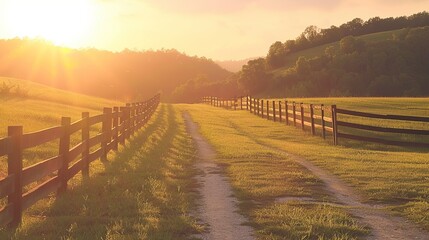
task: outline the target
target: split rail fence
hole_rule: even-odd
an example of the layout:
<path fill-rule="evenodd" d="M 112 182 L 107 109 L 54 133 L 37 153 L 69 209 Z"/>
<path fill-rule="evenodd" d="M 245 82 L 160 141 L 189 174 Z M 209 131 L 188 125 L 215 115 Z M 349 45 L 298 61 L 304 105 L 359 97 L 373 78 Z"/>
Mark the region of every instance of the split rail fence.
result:
<path fill-rule="evenodd" d="M 107 160 L 107 155 L 111 150 L 118 151 L 118 144 L 123 145 L 134 133 L 145 125 L 154 113 L 160 101 L 159 94 L 143 102 L 131 103 L 123 107 L 104 108 L 102 114 L 90 117 L 88 112 L 82 112 L 82 119 L 72 123 L 69 117 L 61 117 L 61 125 L 35 132 L 23 133 L 23 126 L 8 126 L 8 136 L 0 139 L 0 156 L 7 156 L 8 170 L 8 175 L 0 180 L 0 199 L 7 197 L 7 203 L 0 211 L 0 225 L 17 226 L 21 221 L 23 211 L 31 206 L 41 199 L 46 197 L 55 192 L 59 194 L 67 190 L 68 181 L 81 171 L 84 177 L 89 176 L 89 164 L 100 158 L 102 162 Z M 46 143 L 59 140 L 58 155 L 40 162 L 28 167 L 23 168 L 23 150 L 39 146 Z M 71 147 L 70 141 L 71 135 L 81 131 L 81 142 Z M 101 132 L 95 136 L 90 137 L 90 127 L 102 123 Z M 37 186 L 23 193 L 24 187 L 31 184 L 38 184 Z M 49 179 L 40 184 L 37 183 L 48 177 Z M 91 150 L 99 146 L 95 151 Z"/>
<path fill-rule="evenodd" d="M 340 138 L 391 145 L 410 147 L 416 147 L 429 148 L 429 143 L 425 141 L 416 142 L 412 141 L 394 140 L 389 140 L 377 137 L 371 137 L 364 133 L 358 134 L 361 130 L 379 133 L 386 133 L 401 134 L 417 136 L 429 136 L 429 130 L 423 129 L 411 129 L 387 127 L 374 126 L 349 122 L 344 117 L 344 120 L 339 117 L 344 115 L 369 119 L 375 119 L 401 121 L 416 122 L 429 126 L 429 117 L 406 116 L 400 115 L 385 115 L 348 110 L 339 108 L 335 105 L 326 106 L 323 104 L 308 104 L 286 101 L 288 100 L 268 100 L 253 98 L 249 96 L 225 99 L 214 97 L 204 97 L 202 102 L 213 106 L 236 110 L 246 110 L 256 115 L 273 121 L 295 126 L 300 128 L 304 131 L 310 131 L 312 135 L 321 135 L 324 139 L 331 136 L 334 146 L 338 144 Z"/>

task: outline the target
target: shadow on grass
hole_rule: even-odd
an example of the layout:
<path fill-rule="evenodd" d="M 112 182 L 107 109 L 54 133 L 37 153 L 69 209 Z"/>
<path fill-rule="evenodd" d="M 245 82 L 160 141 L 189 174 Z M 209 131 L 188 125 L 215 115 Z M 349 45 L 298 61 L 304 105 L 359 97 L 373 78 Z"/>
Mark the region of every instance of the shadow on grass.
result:
<path fill-rule="evenodd" d="M 186 191 L 193 173 L 191 166 L 194 152 L 190 144 L 186 133 L 182 131 L 176 118 L 176 114 L 171 106 L 162 105 L 157 113 L 144 129 L 138 132 L 134 138 L 104 166 L 105 170 L 94 174 L 82 184 L 75 186 L 63 195 L 57 198 L 50 208 L 40 215 L 44 219 L 23 224 L 15 233 L 9 233 L 9 237 L 20 239 L 167 239 L 183 239 L 198 231 L 194 220 L 187 215 L 190 198 Z"/>

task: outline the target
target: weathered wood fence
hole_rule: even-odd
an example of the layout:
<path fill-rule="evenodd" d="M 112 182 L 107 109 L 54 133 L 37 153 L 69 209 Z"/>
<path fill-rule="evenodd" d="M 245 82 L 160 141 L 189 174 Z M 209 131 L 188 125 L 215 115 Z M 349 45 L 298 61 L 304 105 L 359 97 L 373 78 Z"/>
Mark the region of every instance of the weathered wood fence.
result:
<path fill-rule="evenodd" d="M 312 135 L 319 135 L 324 138 L 331 137 L 334 145 L 338 144 L 340 138 L 391 145 L 429 148 L 429 142 L 419 142 L 392 140 L 388 140 L 381 138 L 365 136 L 365 134 L 357 135 L 354 130 L 362 130 L 375 132 L 388 133 L 406 134 L 423 136 L 424 135 L 429 136 L 429 130 L 396 128 L 373 126 L 348 122 L 344 120 L 339 120 L 339 116 L 345 115 L 375 119 L 403 121 L 408 121 L 424 123 L 429 123 L 429 117 L 404 116 L 400 115 L 385 115 L 361 112 L 337 108 L 337 105 L 326 106 L 323 104 L 308 104 L 292 102 L 285 100 L 278 100 L 278 101 L 253 98 L 248 96 L 229 99 L 221 99 L 214 97 L 204 97 L 202 102 L 213 106 L 244 110 L 266 119 L 295 126 L 300 128 L 304 131 L 310 131 Z"/>
<path fill-rule="evenodd" d="M 99 158 L 103 161 L 107 161 L 107 153 L 118 150 L 118 144 L 125 144 L 125 140 L 129 139 L 135 132 L 146 124 L 156 109 L 160 101 L 160 95 L 158 94 L 146 101 L 128 104 L 122 107 L 104 108 L 102 114 L 90 117 L 88 112 L 82 112 L 82 119 L 72 123 L 70 117 L 62 117 L 61 125 L 35 132 L 23 133 L 23 126 L 8 126 L 8 136 L 0 139 L 0 156 L 7 156 L 8 168 L 8 175 L 0 180 L 0 199 L 7 197 L 7 203 L 0 211 L 0 225 L 17 226 L 21 221 L 23 211 L 38 201 L 54 192 L 61 193 L 66 191 L 68 181 L 81 171 L 84 177 L 89 176 L 89 164 Z M 23 168 L 23 150 L 41 145 L 59 139 L 59 152 L 58 156 L 50 158 L 28 167 Z M 71 148 L 70 139 L 71 135 L 81 130 L 81 142 Z M 102 123 L 101 132 L 95 136 L 90 138 L 90 126 Z M 39 182 L 46 177 L 50 179 L 23 193 L 24 187 L 30 184 Z M 90 151 L 99 145 L 95 151 Z"/>

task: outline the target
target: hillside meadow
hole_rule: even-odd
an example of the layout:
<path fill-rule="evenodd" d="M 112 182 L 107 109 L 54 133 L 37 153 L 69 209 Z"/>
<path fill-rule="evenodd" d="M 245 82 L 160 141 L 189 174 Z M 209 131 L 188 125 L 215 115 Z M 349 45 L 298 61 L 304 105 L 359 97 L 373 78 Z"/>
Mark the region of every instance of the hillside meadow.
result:
<path fill-rule="evenodd" d="M 7 130 L 8 126 L 23 126 L 24 133 L 33 132 L 60 125 L 61 121 L 61 117 L 71 117 L 72 122 L 80 120 L 83 112 L 89 112 L 91 116 L 102 113 L 104 107 L 123 106 L 125 103 L 75 93 L 56 89 L 47 86 L 24 80 L 7 78 L 0 78 L 0 87 L 1 91 L 0 98 L 0 114 L 1 118 L 0 125 L 0 138 L 7 136 Z M 56 140 L 24 151 L 24 167 L 31 165 L 41 160 L 55 156 L 58 152 L 58 140 Z M 4 176 L 7 172 L 6 161 L 5 157 L 0 157 L 0 176 Z M 80 132 L 71 135 L 71 140 L 72 144 L 80 141 Z M 101 124 L 96 124 L 91 130 L 91 136 L 97 134 L 101 128 Z"/>
<path fill-rule="evenodd" d="M 308 59 L 323 55 L 325 52 L 326 48 L 331 47 L 336 50 L 339 50 L 340 46 L 340 41 L 331 43 L 325 44 L 315 47 L 299 51 L 286 55 L 285 60 L 285 64 L 280 68 L 274 69 L 271 73 L 275 76 L 280 76 L 286 72 L 289 68 L 294 67 L 299 57 L 304 57 Z M 392 39 L 394 35 L 399 33 L 403 30 L 401 29 L 397 30 L 394 30 L 375 33 L 358 36 L 355 38 L 365 41 L 366 43 L 370 43 L 387 40 Z"/>

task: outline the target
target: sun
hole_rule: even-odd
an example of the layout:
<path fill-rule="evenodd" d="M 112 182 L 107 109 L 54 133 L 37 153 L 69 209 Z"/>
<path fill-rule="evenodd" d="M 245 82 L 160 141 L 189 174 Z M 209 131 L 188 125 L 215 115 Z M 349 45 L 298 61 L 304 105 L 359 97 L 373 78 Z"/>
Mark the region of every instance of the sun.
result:
<path fill-rule="evenodd" d="M 10 0 L 6 7 L 6 25 L 9 31 L 14 35 L 19 37 L 42 38 L 52 42 L 55 44 L 76 47 L 84 43 L 91 31 L 94 20 L 94 12 L 92 0 Z"/>

